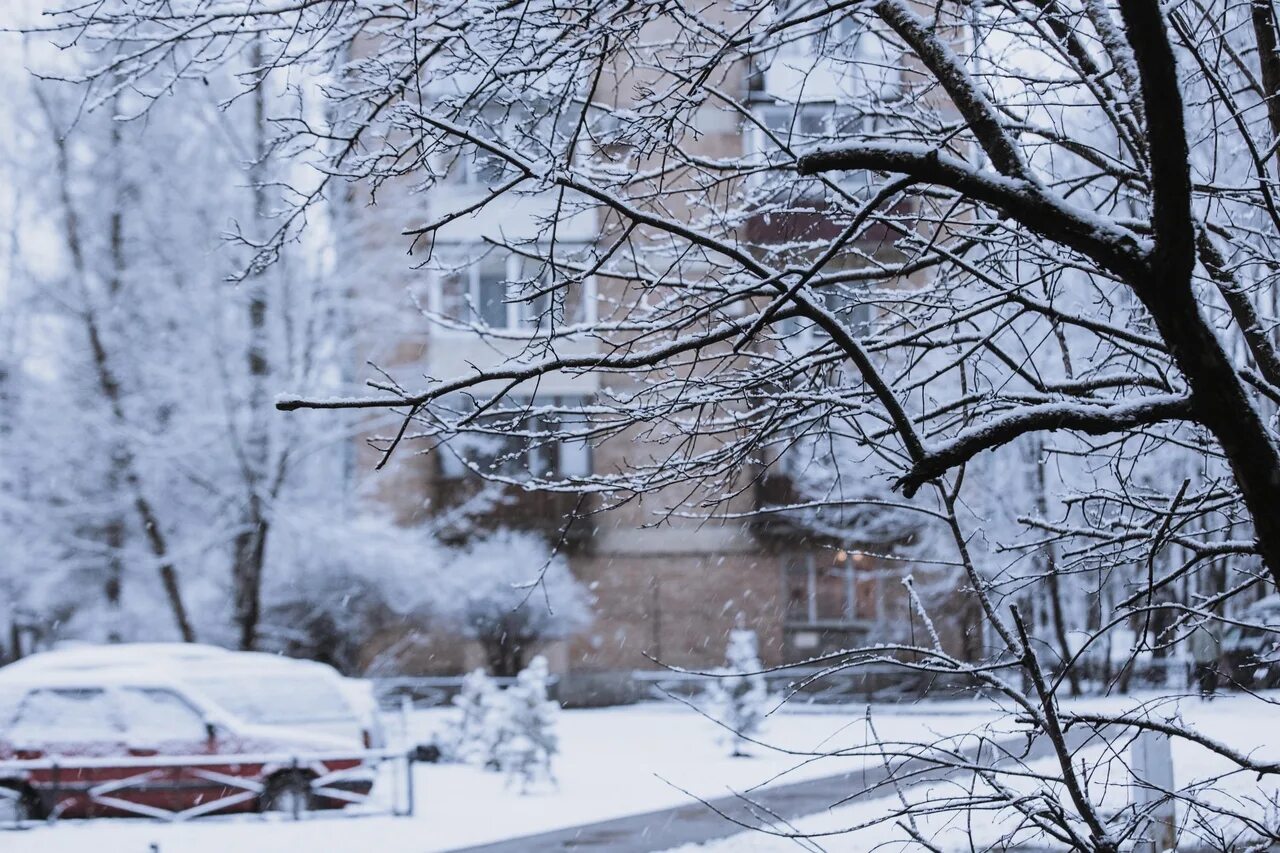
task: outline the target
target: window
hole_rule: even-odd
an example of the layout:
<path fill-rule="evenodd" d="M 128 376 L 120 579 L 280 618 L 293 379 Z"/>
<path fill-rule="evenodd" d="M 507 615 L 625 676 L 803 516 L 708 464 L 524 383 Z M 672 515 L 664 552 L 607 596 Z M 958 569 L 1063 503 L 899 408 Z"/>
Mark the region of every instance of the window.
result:
<path fill-rule="evenodd" d="M 114 708 L 105 691 L 98 688 L 50 688 L 34 690 L 27 694 L 20 706 L 8 733 L 8 738 L 17 745 L 64 742 L 119 741 L 123 732 Z"/>
<path fill-rule="evenodd" d="M 469 144 L 458 149 L 452 164 L 447 171 L 447 183 L 478 188 L 492 189 L 497 187 L 514 175 L 509 162 L 487 151 Z"/>
<path fill-rule="evenodd" d="M 173 691 L 165 689 L 128 687 L 120 690 L 118 696 L 122 720 L 131 743 L 161 743 L 173 741 L 198 742 L 204 741 L 208 735 L 203 716 L 185 700 Z"/>
<path fill-rule="evenodd" d="M 356 716 L 345 698 L 333 684 L 323 677 L 292 676 L 273 673 L 262 673 L 249 676 L 204 676 L 191 679 L 190 684 L 220 706 L 245 721 L 254 724 L 281 724 L 352 720 Z"/>
<path fill-rule="evenodd" d="M 446 116 L 454 123 L 466 128 L 470 137 L 484 141 L 495 149 L 527 154 L 532 149 L 551 152 L 561 151 L 576 129 L 580 115 L 581 104 L 567 104 L 550 93 L 540 93 L 536 87 L 520 87 L 503 91 L 490 91 L 482 104 L 447 100 L 438 104 L 437 114 Z M 518 171 L 509 160 L 469 141 L 454 132 L 437 129 L 428 133 L 435 150 L 433 167 L 448 185 L 492 189 L 514 177 Z"/>
<path fill-rule="evenodd" d="M 843 11 L 808 19 L 818 8 L 803 2 L 779 9 L 780 20 L 792 20 L 795 24 L 782 30 L 780 45 L 755 82 L 756 122 L 749 124 L 748 145 L 763 162 L 789 166 L 792 158 L 820 146 L 862 138 L 883 138 L 887 129 L 902 122 L 902 58 L 891 45 L 883 25 L 866 16 L 856 16 Z M 821 179 L 799 179 L 787 168 L 780 174 L 759 174 L 754 186 L 765 191 L 764 201 L 824 198 L 829 191 Z M 866 173 L 829 174 L 825 180 L 838 182 L 843 191 L 860 194 L 866 190 Z"/>
<path fill-rule="evenodd" d="M 873 131 L 876 120 L 849 107 L 831 101 L 798 103 L 775 102 L 757 108 L 755 114 L 758 121 L 769 133 L 754 124 L 748 136 L 750 148 L 760 157 L 771 162 L 789 162 L 791 158 L 823 145 L 834 144 Z M 800 179 L 792 172 L 770 172 L 758 175 L 753 181 L 760 194 L 759 203 L 827 198 L 828 191 L 819 177 Z M 861 195 L 868 191 L 870 178 L 867 172 L 831 173 L 827 178 L 835 180 L 845 191 Z"/>
<path fill-rule="evenodd" d="M 509 325 L 506 283 L 506 268 L 505 259 L 489 255 L 473 265 L 471 269 L 474 284 L 471 296 L 475 319 L 493 328 L 504 328 Z"/>
<path fill-rule="evenodd" d="M 857 339 L 870 334 L 874 326 L 872 305 L 866 301 L 867 297 L 859 293 L 859 287 L 851 285 L 836 285 L 820 287 L 816 291 L 823 305 L 834 314 L 844 327 Z M 813 345 L 816 328 L 808 319 L 793 316 L 772 325 L 783 345 L 790 346 L 789 339 L 795 338 L 795 346 L 806 348 Z"/>
<path fill-rule="evenodd" d="M 777 103 L 759 108 L 757 118 L 782 144 L 792 148 L 810 148 L 824 141 L 831 141 L 841 134 L 856 130 L 858 123 L 857 117 L 832 102 L 815 102 L 800 104 Z M 766 152 L 772 143 L 761 133 L 756 148 Z"/>
<path fill-rule="evenodd" d="M 826 286 L 819 291 L 826 308 L 835 314 L 842 324 L 856 336 L 867 335 L 871 325 L 871 306 L 865 301 L 865 297 L 858 292 L 858 288 L 845 285 Z"/>
<path fill-rule="evenodd" d="M 794 74 L 781 74 L 774 84 L 783 83 L 785 90 L 795 91 L 784 83 L 798 84 L 801 78 L 810 78 L 804 82 L 811 87 L 815 78 L 824 78 L 818 85 L 824 88 L 835 87 L 847 97 L 865 99 L 868 95 L 882 102 L 895 100 L 902 95 L 902 60 L 897 50 L 893 48 L 884 25 L 873 18 L 855 16 L 843 10 L 787 27 L 771 64 L 771 69 L 779 67 Z M 780 11 L 781 16 L 796 21 L 809 16 L 817 7 L 802 3 Z M 764 88 L 777 92 L 766 80 Z"/>
<path fill-rule="evenodd" d="M 809 555 L 787 565 L 785 581 L 787 601 L 786 620 L 793 624 L 847 623 L 855 620 L 857 612 L 857 593 L 856 558 L 842 550 L 836 552 L 834 557 L 826 554 Z"/>
<path fill-rule="evenodd" d="M 536 334 L 548 334 L 554 329 L 586 322 L 594 297 L 594 283 L 591 279 L 581 282 L 564 283 L 564 275 L 556 276 L 549 262 L 491 251 L 475 259 L 458 258 L 453 264 L 443 265 L 435 272 L 436 294 L 432 309 L 449 320 L 504 330 L 524 329 Z"/>
<path fill-rule="evenodd" d="M 585 416 L 573 410 L 582 406 L 582 399 L 556 396 L 537 400 L 535 406 L 544 411 L 530 412 L 530 401 L 511 401 L 505 410 L 480 419 L 483 432 L 469 433 L 455 437 L 439 455 L 443 475 L 448 478 L 459 478 L 468 474 L 468 463 L 483 473 L 521 479 L 528 477 L 581 477 L 591 474 L 590 446 L 586 439 L 564 438 L 563 434 L 575 435 L 583 433 L 589 424 Z"/>

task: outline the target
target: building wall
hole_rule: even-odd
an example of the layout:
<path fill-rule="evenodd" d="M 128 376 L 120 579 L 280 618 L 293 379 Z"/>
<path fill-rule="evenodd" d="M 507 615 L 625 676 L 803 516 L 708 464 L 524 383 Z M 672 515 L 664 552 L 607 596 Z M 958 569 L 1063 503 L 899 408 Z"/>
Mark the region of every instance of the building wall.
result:
<path fill-rule="evenodd" d="M 728 632 L 738 626 L 756 630 L 765 664 L 774 664 L 849 646 L 858 641 L 897 638 L 915 625 L 899 578 L 912 566 L 876 564 L 857 584 L 857 614 L 846 626 L 787 626 L 786 565 L 812 554 L 829 555 L 836 545 L 803 540 L 763 542 L 746 522 L 718 522 L 661 514 L 689 497 L 675 488 L 624 501 L 618 508 L 588 518 L 592 530 L 570 555 L 570 568 L 591 590 L 597 599 L 595 624 L 570 641 L 546 646 L 556 670 L 587 671 L 643 668 L 664 665 L 702 669 L 721 664 Z M 424 293 L 431 276 L 403 256 L 402 229 L 473 202 L 462 188 L 451 187 L 436 196 L 397 199 L 394 187 L 382 190 L 382 214 L 361 214 L 359 244 L 380 255 L 397 271 L 376 282 L 396 304 L 406 307 L 405 290 Z M 423 322 L 416 328 L 377 332 L 381 364 L 400 377 L 452 377 L 479 365 L 493 365 L 518 354 L 519 341 L 495 345 L 453 332 L 427 334 Z M 370 496 L 391 508 L 402 524 L 422 523 L 448 496 L 434 461 L 405 446 L 387 470 L 366 475 Z M 483 662 L 474 643 L 412 625 L 385 642 L 386 655 L 402 647 L 400 666 L 408 672 L 458 672 Z M 523 198 L 458 221 L 438 237 L 437 248 L 501 235 L 513 241 L 537 235 L 534 222 L 548 211 L 544 200 Z M 700 122 L 696 151 L 709 158 L 742 154 L 748 138 L 739 122 L 708 105 Z M 639 457 L 662 457 L 663 448 L 638 441 L 635 431 L 609 441 L 592 452 L 595 471 L 624 470 Z M 544 379 L 540 393 L 589 395 L 601 388 L 599 375 L 591 373 Z M 597 99 L 622 104 L 642 81 L 623 69 L 606 71 Z M 576 216 L 559 231 L 561 240 L 600 240 L 599 225 L 587 216 Z M 618 282 L 597 281 L 599 316 L 628 301 Z M 719 84 L 745 95 L 749 70 L 744 63 Z M 947 647 L 958 651 L 964 646 L 964 627 L 942 627 Z M 752 487 L 722 510 L 751 510 L 759 500 Z M 621 392 L 643 381 L 640 377 L 609 375 L 608 384 Z M 378 455 L 363 449 L 360 468 L 368 472 Z M 800 224 L 807 228 L 823 213 L 814 209 Z M 793 84 L 778 78 L 766 84 L 784 89 Z M 679 197 L 670 201 L 679 216 Z"/>
<path fill-rule="evenodd" d="M 782 609 L 779 561 L 774 555 L 690 550 L 665 552 L 603 555 L 573 561 L 573 572 L 590 587 L 597 598 L 596 622 L 570 644 L 567 665 L 572 670 L 636 669 L 669 666 L 702 669 L 722 664 L 728 633 L 736 627 L 754 629 L 758 634 L 762 659 L 769 665 L 782 661 Z"/>

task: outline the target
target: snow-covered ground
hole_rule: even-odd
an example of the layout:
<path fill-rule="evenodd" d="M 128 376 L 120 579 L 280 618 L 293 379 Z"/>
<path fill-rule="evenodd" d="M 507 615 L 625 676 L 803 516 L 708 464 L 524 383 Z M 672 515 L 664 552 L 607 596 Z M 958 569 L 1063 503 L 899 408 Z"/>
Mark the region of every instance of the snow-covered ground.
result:
<path fill-rule="evenodd" d="M 771 717 L 762 737 L 775 749 L 756 747 L 752 758 L 728 758 L 712 723 L 682 705 L 653 703 L 623 708 L 563 712 L 560 724 L 562 751 L 555 768 L 560 786 L 523 796 L 506 785 L 501 775 L 463 766 L 420 765 L 416 770 L 417 810 L 413 818 L 318 816 L 298 822 L 258 818 L 206 819 L 180 825 L 126 820 L 71 822 L 23 831 L 0 831 L 0 849 L 7 853 L 211 853 L 215 851 L 377 851 L 381 853 L 429 853 L 689 803 L 691 795 L 707 798 L 875 765 L 872 758 L 826 758 L 812 762 L 804 755 L 863 744 L 871 737 L 863 708 L 791 708 Z M 1274 708 L 1246 697 L 1228 696 L 1206 704 L 1193 699 L 1161 705 L 1160 715 L 1179 713 L 1206 734 L 1243 749 L 1275 754 L 1280 746 Z M 872 708 L 875 731 L 886 741 L 959 734 L 985 727 L 994 717 L 990 705 L 964 701 Z M 975 814 L 969 820 L 936 818 L 920 826 L 943 849 L 968 849 L 969 839 L 995 838 L 1006 829 L 989 814 Z M 837 832 L 879 818 L 898 805 L 893 798 L 883 798 L 800 819 L 795 825 L 804 832 Z M 864 851 L 904 835 L 890 825 L 821 839 L 823 850 Z M 1222 771 L 1223 763 L 1199 749 L 1180 745 L 1174 756 L 1178 785 Z M 796 842 L 749 833 L 688 851 L 794 851 Z M 425 711 L 410 718 L 410 739 L 422 740 L 446 720 L 450 711 Z M 1257 793 L 1254 778 L 1238 775 L 1216 783 L 1223 797 Z M 1081 700 L 1070 707 L 1112 711 L 1133 706 L 1134 698 Z M 911 798 L 950 783 L 940 782 L 907 790 Z M 393 733 L 401 722 L 394 716 L 387 722 Z"/>
<path fill-rule="evenodd" d="M 747 831 L 712 843 L 679 847 L 670 853 L 792 853 L 799 849 L 819 849 L 833 853 L 891 852 L 919 848 L 908 843 L 907 833 L 893 821 L 882 820 L 901 806 L 895 797 L 887 797 L 810 815 L 778 831 L 811 835 L 821 848 L 798 847 L 796 839 Z M 1066 701 L 1065 708 L 1082 712 L 1122 712 L 1141 705 L 1159 719 L 1178 716 L 1202 734 L 1259 758 L 1280 757 L 1280 708 L 1237 694 L 1221 696 L 1207 703 L 1195 698 L 1169 699 L 1122 697 Z M 1230 763 L 1200 747 L 1178 740 L 1173 749 L 1175 784 L 1181 788 L 1203 784 L 1206 798 L 1238 809 L 1247 803 L 1255 815 L 1276 824 L 1280 783 L 1272 777 L 1260 785 L 1255 775 L 1238 772 L 1228 774 Z M 980 850 L 1015 831 L 1014 815 L 981 811 L 968 814 L 949 813 L 918 819 L 916 829 L 934 845 L 945 852 Z M 1104 808 L 1117 811 L 1127 803 L 1129 777 L 1125 754 L 1104 757 L 1101 747 L 1078 754 L 1105 770 L 1096 774 L 1095 798 L 1101 793 Z M 952 796 L 968 796 L 969 778 L 915 785 L 903 792 L 911 804 Z M 1041 760 L 1030 765 L 1036 772 L 1056 773 L 1052 760 Z M 1033 840 L 1024 834 L 1019 840 L 1040 849 L 1052 848 L 1042 837 Z"/>
<path fill-rule="evenodd" d="M 776 749 L 754 748 L 754 757 L 733 759 L 717 740 L 717 726 L 681 704 L 649 703 L 625 708 L 565 711 L 560 720 L 561 754 L 554 767 L 559 786 L 522 796 L 507 785 L 501 775 L 465 766 L 423 765 L 416 768 L 417 809 L 413 818 L 320 816 L 298 822 L 258 818 L 211 818 L 175 825 L 120 819 L 73 822 L 15 832 L 0 831 L 0 851 L 16 853 L 148 853 L 154 843 L 160 853 L 205 853 L 209 851 L 377 851 L 381 853 L 424 853 L 455 848 L 689 803 L 691 795 L 713 797 L 762 785 L 798 781 L 866 766 L 868 759 L 809 758 L 805 755 L 862 744 L 869 736 L 863 709 L 787 709 L 771 717 L 761 737 Z M 875 729 L 883 739 L 902 738 L 925 732 L 960 734 L 984 723 L 991 709 L 964 702 L 875 709 Z M 422 739 L 444 722 L 450 711 L 421 711 L 411 718 L 411 739 Z M 393 716 L 387 723 L 393 733 L 400 722 Z"/>

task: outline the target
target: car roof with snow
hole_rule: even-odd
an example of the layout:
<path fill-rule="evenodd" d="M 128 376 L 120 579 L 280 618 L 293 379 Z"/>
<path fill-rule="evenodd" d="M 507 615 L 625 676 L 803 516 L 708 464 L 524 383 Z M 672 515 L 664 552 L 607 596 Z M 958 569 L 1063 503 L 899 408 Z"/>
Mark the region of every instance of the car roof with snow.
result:
<path fill-rule="evenodd" d="M 125 687 L 173 691 L 199 706 L 202 713 L 219 719 L 226 714 L 217 705 L 196 691 L 196 695 L 182 682 L 168 673 L 138 668 L 115 667 L 92 669 L 51 670 L 35 669 L 9 673 L 10 667 L 0 668 L 0 725 L 7 721 L 11 712 L 31 693 L 42 690 L 85 690 L 108 689 Z"/>
<path fill-rule="evenodd" d="M 8 667 L 0 668 L 0 690 L 6 691 L 46 687 L 107 687 L 130 686 L 163 687 L 181 686 L 182 682 L 173 672 L 163 668 L 121 665 L 95 668 L 55 669 L 38 669 L 7 672 Z"/>
<path fill-rule="evenodd" d="M 352 692 L 339 672 L 325 664 L 265 653 L 232 651 L 214 646 L 174 643 L 140 643 L 107 646 L 75 645 L 33 655 L 0 669 L 0 689 L 8 693 L 13 686 L 140 686 L 177 688 L 186 695 L 198 697 L 198 704 L 255 725 L 287 725 L 317 723 L 350 723 L 362 726 L 358 705 L 366 700 L 353 701 Z"/>
<path fill-rule="evenodd" d="M 83 671 L 96 671 L 107 668 L 172 670 L 188 678 L 194 672 L 211 674 L 230 671 L 269 674 L 287 671 L 299 673 L 304 672 L 336 679 L 343 677 L 328 664 L 260 652 L 238 652 L 211 645 L 176 643 L 133 643 L 106 646 L 76 645 L 33 654 L 0 669 L 0 678 L 20 673 Z M 189 668 L 198 663 L 198 670 Z"/>
<path fill-rule="evenodd" d="M 87 670 L 110 666 L 146 666 L 211 661 L 223 656 L 232 656 L 231 652 L 220 647 L 198 644 L 172 643 L 133 643 L 106 646 L 86 644 L 65 646 L 27 656 L 0 669 L 0 673 L 29 672 L 59 670 Z"/>

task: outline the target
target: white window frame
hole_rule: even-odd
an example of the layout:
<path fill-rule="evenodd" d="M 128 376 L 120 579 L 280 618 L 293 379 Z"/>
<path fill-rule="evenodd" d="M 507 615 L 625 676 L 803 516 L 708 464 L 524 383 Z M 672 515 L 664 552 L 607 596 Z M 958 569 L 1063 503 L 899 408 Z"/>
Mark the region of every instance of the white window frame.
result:
<path fill-rule="evenodd" d="M 574 441 L 561 440 L 536 448 L 524 447 L 519 451 L 526 466 L 534 453 L 542 454 L 551 453 L 554 457 L 554 463 L 546 469 L 547 473 L 536 476 L 565 477 L 590 477 L 594 472 L 593 445 L 586 439 Z M 461 479 L 471 475 L 470 469 L 450 451 L 446 450 L 439 454 L 442 477 L 447 480 Z M 586 405 L 591 397 L 565 394 L 542 397 L 543 404 L 568 408 L 571 400 L 580 405 Z M 535 401 L 532 405 L 528 399 L 516 398 L 522 406 L 528 405 L 532 408 L 539 404 Z M 503 417 L 509 417 L 513 412 L 503 411 Z M 577 469 L 566 473 L 567 468 Z M 566 466 L 566 460 L 573 460 Z"/>
<path fill-rule="evenodd" d="M 503 163 L 503 176 L 496 181 L 482 179 L 476 160 L 481 157 L 488 157 L 498 161 L 503 159 L 471 143 L 464 143 L 454 150 L 452 157 L 439 159 L 437 169 L 444 174 L 439 183 L 453 188 L 467 190 L 488 191 L 501 185 L 503 181 L 515 174 L 514 168 L 508 163 Z"/>
<path fill-rule="evenodd" d="M 794 137 L 802 133 L 801 126 L 804 111 L 822 112 L 824 134 L 835 138 L 833 123 L 836 118 L 838 104 L 833 101 L 814 101 L 795 103 L 765 99 L 756 104 L 752 111 L 755 122 L 749 124 L 749 132 L 747 136 L 748 154 L 752 157 L 765 157 L 777 151 L 772 141 L 768 139 L 764 128 L 770 128 L 766 116 L 767 111 L 777 111 L 790 114 L 791 118 L 789 134 L 794 142 Z M 754 174 L 748 179 L 757 186 L 761 186 L 766 179 L 766 174 Z M 782 136 L 781 132 L 774 130 L 775 135 Z M 815 140 L 812 144 L 821 144 L 820 140 Z"/>
<path fill-rule="evenodd" d="M 520 279 L 522 257 L 511 252 L 505 259 L 505 323 L 500 326 L 491 326 L 495 331 L 528 333 L 531 337 L 540 332 L 539 328 L 526 322 L 522 314 L 529 304 L 518 299 L 512 284 Z M 477 258 L 455 274 L 467 276 L 467 300 L 474 314 L 478 315 L 480 307 L 481 258 Z M 597 316 L 597 297 L 596 276 L 587 277 L 582 283 L 583 317 L 581 323 L 593 323 Z M 447 275 L 438 270 L 431 270 L 428 293 L 428 306 L 432 313 L 442 316 L 444 300 L 443 284 Z M 442 328 L 435 332 L 460 336 L 475 334 L 469 330 Z M 457 321 L 462 318 L 449 318 Z"/>

